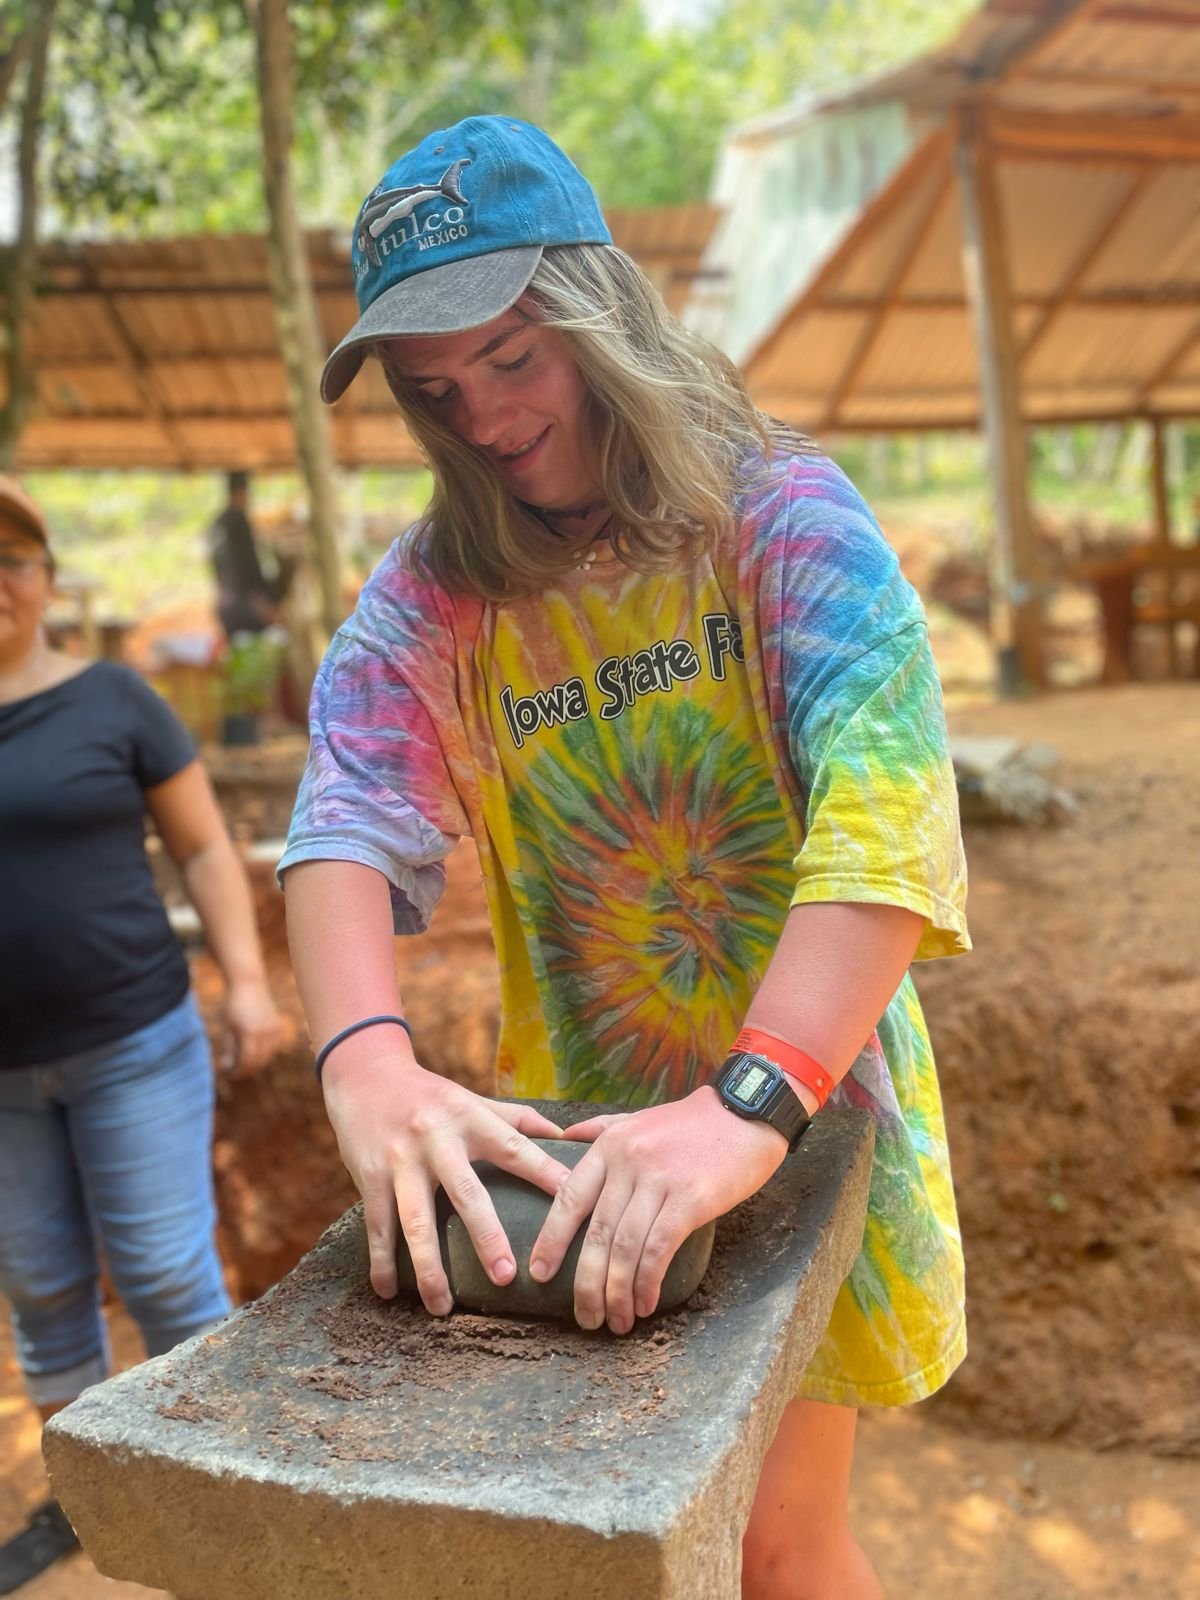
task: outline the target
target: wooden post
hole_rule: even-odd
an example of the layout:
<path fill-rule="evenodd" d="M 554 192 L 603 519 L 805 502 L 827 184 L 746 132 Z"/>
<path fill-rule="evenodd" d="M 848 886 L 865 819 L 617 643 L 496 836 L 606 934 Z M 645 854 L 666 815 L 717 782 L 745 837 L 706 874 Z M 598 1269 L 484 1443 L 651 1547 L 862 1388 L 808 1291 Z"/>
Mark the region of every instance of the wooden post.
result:
<path fill-rule="evenodd" d="M 1036 585 L 1036 561 L 1029 504 L 1027 447 L 1020 405 L 1017 350 L 1004 257 L 1004 243 L 994 169 L 970 111 L 963 113 L 955 153 L 964 229 L 963 267 L 967 296 L 973 310 L 980 372 L 982 417 L 992 479 L 995 517 L 992 569 L 992 622 L 1000 692 L 1008 695 L 1044 683 L 1040 601 Z"/>
<path fill-rule="evenodd" d="M 248 7 L 255 29 L 262 142 L 262 163 L 269 222 L 268 245 L 274 311 L 301 471 L 306 485 L 309 509 L 309 540 L 319 587 L 321 619 L 326 635 L 331 635 L 344 619 L 337 548 L 337 512 L 333 478 L 333 453 L 329 420 L 318 393 L 324 354 L 305 244 L 298 217 L 291 172 L 291 149 L 293 140 L 292 35 L 286 0 L 256 0 Z"/>
<path fill-rule="evenodd" d="M 1154 547 L 1157 552 L 1166 552 L 1172 544 L 1164 420 L 1156 415 L 1151 420 L 1151 476 L 1154 513 Z M 1164 623 L 1168 675 L 1173 679 L 1179 676 L 1179 656 L 1175 625 L 1170 615 L 1175 599 L 1174 572 L 1168 564 L 1163 569 L 1159 581 L 1160 595 L 1166 619 Z"/>
<path fill-rule="evenodd" d="M 1151 421 L 1151 468 L 1154 514 L 1154 541 L 1157 548 L 1161 550 L 1169 547 L 1171 543 L 1171 534 L 1167 469 L 1166 465 L 1165 426 L 1162 417 L 1153 417 Z"/>

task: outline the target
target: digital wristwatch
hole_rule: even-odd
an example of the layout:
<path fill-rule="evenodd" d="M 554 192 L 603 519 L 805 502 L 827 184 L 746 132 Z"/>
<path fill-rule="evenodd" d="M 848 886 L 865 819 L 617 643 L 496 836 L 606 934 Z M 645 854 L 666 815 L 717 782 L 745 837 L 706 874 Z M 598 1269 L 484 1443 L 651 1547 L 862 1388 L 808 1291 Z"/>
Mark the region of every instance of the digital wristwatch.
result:
<path fill-rule="evenodd" d="M 747 1051 L 733 1051 L 726 1060 L 712 1083 L 726 1107 L 743 1118 L 765 1122 L 785 1136 L 790 1150 L 794 1151 L 810 1126 L 811 1120 L 801 1100 L 778 1065 L 761 1054 Z"/>

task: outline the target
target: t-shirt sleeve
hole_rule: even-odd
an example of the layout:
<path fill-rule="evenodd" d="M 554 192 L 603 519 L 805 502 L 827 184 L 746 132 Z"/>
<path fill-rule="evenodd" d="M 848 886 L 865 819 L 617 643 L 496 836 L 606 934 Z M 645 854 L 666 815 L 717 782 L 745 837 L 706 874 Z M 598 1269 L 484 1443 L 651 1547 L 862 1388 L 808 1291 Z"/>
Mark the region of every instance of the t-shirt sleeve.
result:
<path fill-rule="evenodd" d="M 456 655 L 452 624 L 432 587 L 403 570 L 393 549 L 365 587 L 356 610 L 335 636 L 317 674 L 310 707 L 310 748 L 279 873 L 305 860 L 343 860 L 370 866 L 388 878 L 396 933 L 423 932 L 445 885 L 444 857 L 471 826 L 455 780 L 465 781 L 465 772 L 451 772 L 465 742 L 455 692 Z"/>
<path fill-rule="evenodd" d="M 168 703 L 130 668 L 116 668 L 120 693 L 126 701 L 129 712 L 134 776 L 143 790 L 157 786 L 175 776 L 193 761 L 197 754 L 195 742 Z"/>
<path fill-rule="evenodd" d="M 965 919 L 966 869 L 958 823 L 957 793 L 947 743 L 940 688 L 924 624 L 915 623 L 863 655 L 828 684 L 803 717 L 795 758 L 807 793 L 806 837 L 794 863 L 798 881 L 792 904 L 837 900 L 902 905 L 927 919 L 915 959 L 957 954 L 970 948 Z"/>
<path fill-rule="evenodd" d="M 804 841 L 794 863 L 798 882 L 792 904 L 838 901 L 901 905 L 927 919 L 916 959 L 954 954 L 971 948 L 965 920 L 966 870 L 941 692 L 920 601 L 862 499 L 836 467 L 823 460 L 796 467 L 763 536 L 759 618 L 773 712 L 803 798 Z"/>

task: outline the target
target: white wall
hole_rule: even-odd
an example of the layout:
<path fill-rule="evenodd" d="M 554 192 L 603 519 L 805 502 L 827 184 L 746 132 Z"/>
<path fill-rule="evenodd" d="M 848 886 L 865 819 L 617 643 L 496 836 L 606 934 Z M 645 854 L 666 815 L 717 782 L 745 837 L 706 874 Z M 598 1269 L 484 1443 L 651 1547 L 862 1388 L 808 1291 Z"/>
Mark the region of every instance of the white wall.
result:
<path fill-rule="evenodd" d="M 905 107 L 896 102 L 779 120 L 780 128 L 749 140 L 732 131 L 718 157 L 711 198 L 723 211 L 701 267 L 721 275 L 698 280 L 683 319 L 739 363 L 784 313 L 856 219 L 864 204 L 885 184 L 914 144 Z"/>

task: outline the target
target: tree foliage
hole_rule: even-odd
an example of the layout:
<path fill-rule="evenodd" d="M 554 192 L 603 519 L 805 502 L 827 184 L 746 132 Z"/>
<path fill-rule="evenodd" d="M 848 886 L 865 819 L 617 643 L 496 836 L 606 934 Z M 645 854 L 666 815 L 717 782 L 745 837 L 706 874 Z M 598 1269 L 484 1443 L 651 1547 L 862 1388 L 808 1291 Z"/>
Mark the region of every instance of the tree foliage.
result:
<path fill-rule="evenodd" d="M 671 203 L 704 198 L 720 138 L 728 126 L 848 77 L 912 55 L 949 36 L 973 0 L 730 0 L 700 23 L 652 31 L 641 0 L 294 0 L 297 198 L 305 224 L 344 226 L 388 161 L 428 129 L 483 110 L 522 116 L 546 126 L 583 167 L 608 205 Z M 256 0 L 60 0 L 43 132 L 47 232 L 159 234 L 260 229 L 264 225 L 251 26 L 247 14 Z M 0 23 L 0 85 L 32 1 L 7 0 Z"/>
<path fill-rule="evenodd" d="M 912 56 L 949 37 L 975 0 L 728 0 L 705 26 L 648 32 L 637 0 L 621 0 L 591 17 L 586 51 L 563 71 L 552 107 L 551 130 L 582 164 L 606 204 L 628 206 L 696 201 L 705 198 L 719 141 L 729 127 L 856 76 Z"/>

